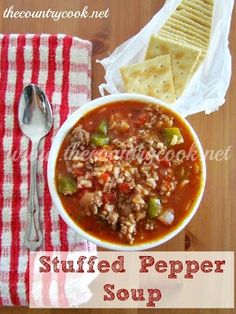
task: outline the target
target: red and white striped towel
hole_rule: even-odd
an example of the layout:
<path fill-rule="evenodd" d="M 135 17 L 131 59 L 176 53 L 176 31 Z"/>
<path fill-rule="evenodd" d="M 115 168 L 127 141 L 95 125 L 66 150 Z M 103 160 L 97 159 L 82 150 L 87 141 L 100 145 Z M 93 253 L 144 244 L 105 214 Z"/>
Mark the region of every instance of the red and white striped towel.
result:
<path fill-rule="evenodd" d="M 46 180 L 47 156 L 53 137 L 69 114 L 89 100 L 91 95 L 90 85 L 91 81 L 91 43 L 78 38 L 61 35 L 53 35 L 43 34 L 39 35 L 29 34 L 24 35 L 13 34 L 9 35 L 0 35 L 0 115 L 1 119 L 0 130 L 0 263 L 0 305 L 28 305 L 28 250 L 23 247 L 23 240 L 27 224 L 27 202 L 29 186 L 29 180 L 30 152 L 31 148 L 28 138 L 23 135 L 18 124 L 18 105 L 20 96 L 25 85 L 32 83 L 40 85 L 45 92 L 52 105 L 54 122 L 53 129 L 45 139 L 41 142 L 38 163 L 38 176 L 37 181 L 40 207 L 42 215 L 42 226 L 45 240 L 42 249 L 47 251 L 58 250 L 94 250 L 94 246 L 86 241 L 79 238 L 62 220 L 59 216 L 51 201 Z"/>

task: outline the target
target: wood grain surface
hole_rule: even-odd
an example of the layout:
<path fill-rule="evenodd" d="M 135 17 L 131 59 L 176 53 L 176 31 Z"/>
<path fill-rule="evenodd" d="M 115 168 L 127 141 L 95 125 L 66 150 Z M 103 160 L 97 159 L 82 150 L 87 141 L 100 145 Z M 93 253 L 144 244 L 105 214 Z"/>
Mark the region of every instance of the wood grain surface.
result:
<path fill-rule="evenodd" d="M 120 44 L 139 31 L 163 5 L 164 0 L 70 0 L 64 1 L 60 0 L 0 0 L 0 33 L 65 33 L 93 41 L 92 72 L 92 92 L 93 98 L 99 98 L 98 85 L 103 82 L 104 72 L 102 66 L 96 63 L 96 59 L 100 59 L 108 55 Z M 198 134 L 205 150 L 225 149 L 232 144 L 232 157 L 227 161 L 216 161 L 207 159 L 207 183 L 204 197 L 198 212 L 186 229 L 166 244 L 161 246 L 156 250 L 189 250 L 193 251 L 216 250 L 236 250 L 236 234 L 235 230 L 236 218 L 236 199 L 235 195 L 236 175 L 235 141 L 236 127 L 236 76 L 234 70 L 225 105 L 218 111 L 210 115 L 196 114 L 188 119 Z M 11 5 L 20 10 L 46 10 L 50 8 L 54 10 L 79 10 L 88 4 L 90 10 L 103 10 L 110 9 L 110 16 L 106 19 L 81 20 L 77 19 L 63 20 L 56 22 L 49 20 L 3 19 L 2 12 Z M 201 310 L 197 309 L 187 310 L 168 310 L 159 310 L 158 313 L 195 314 L 223 314 L 236 313 L 236 311 L 223 309 Z M 0 308 L 0 314 L 38 313 L 43 314 L 64 313 L 65 310 L 32 310 L 25 308 Z M 233 70 L 235 66 L 236 47 L 235 43 L 236 33 L 236 16 L 235 11 L 231 27 L 230 42 L 231 52 L 233 56 Z M 108 314 L 119 314 L 121 310 L 99 310 L 66 310 L 67 313 Z M 145 310 L 129 309 L 121 311 L 124 314 L 144 314 Z M 149 310 L 148 313 L 156 313 L 157 310 Z"/>

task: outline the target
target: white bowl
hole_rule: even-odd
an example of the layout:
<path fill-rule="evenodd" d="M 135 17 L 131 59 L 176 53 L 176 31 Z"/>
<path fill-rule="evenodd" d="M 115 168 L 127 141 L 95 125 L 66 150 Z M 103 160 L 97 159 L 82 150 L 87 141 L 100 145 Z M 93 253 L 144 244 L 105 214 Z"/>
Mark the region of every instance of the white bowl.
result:
<path fill-rule="evenodd" d="M 171 108 L 170 108 L 153 98 L 152 97 L 135 94 L 127 94 L 116 94 L 103 97 L 91 101 L 80 108 L 76 111 L 64 122 L 54 139 L 50 150 L 48 162 L 47 175 L 49 188 L 53 203 L 55 205 L 64 221 L 76 232 L 84 238 L 102 247 L 112 250 L 132 251 L 148 249 L 155 247 L 164 243 L 172 238 L 180 232 L 190 221 L 196 212 L 198 208 L 202 198 L 204 190 L 206 177 L 206 170 L 205 159 L 202 147 L 197 135 L 191 126 L 187 121 Z M 200 190 L 193 206 L 183 221 L 174 229 L 164 236 L 156 240 L 154 240 L 141 244 L 131 245 L 133 246 L 112 243 L 95 237 L 81 229 L 70 217 L 64 208 L 58 195 L 55 182 L 55 169 L 57 158 L 62 142 L 67 134 L 80 118 L 90 111 L 101 106 L 118 101 L 126 101 L 131 100 L 145 102 L 160 105 L 165 108 L 167 108 L 180 118 L 190 131 L 199 151 L 202 171 L 202 180 Z"/>

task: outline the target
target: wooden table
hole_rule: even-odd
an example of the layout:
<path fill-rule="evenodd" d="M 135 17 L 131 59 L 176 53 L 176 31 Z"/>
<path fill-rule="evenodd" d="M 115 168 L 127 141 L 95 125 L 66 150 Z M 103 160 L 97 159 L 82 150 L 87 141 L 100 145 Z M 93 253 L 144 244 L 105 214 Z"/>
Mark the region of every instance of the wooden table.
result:
<path fill-rule="evenodd" d="M 207 183 L 204 197 L 198 212 L 186 229 L 166 244 L 161 246 L 158 250 L 190 250 L 194 251 L 215 250 L 236 250 L 236 235 L 234 223 L 236 223 L 236 199 L 235 195 L 236 177 L 236 158 L 234 150 L 236 127 L 236 95 L 235 91 L 236 81 L 236 76 L 233 71 L 231 86 L 227 94 L 226 103 L 219 111 L 209 115 L 202 113 L 189 118 L 189 120 L 197 132 L 205 150 L 225 149 L 232 144 L 232 155 L 230 160 L 220 162 L 207 160 Z M 99 97 L 98 86 L 103 81 L 104 73 L 103 68 L 95 61 L 108 55 L 120 44 L 139 31 L 163 5 L 164 0 L 68 0 L 64 1 L 58 0 L 33 0 L 0 0 L 0 13 L 13 4 L 16 10 L 46 10 L 50 8 L 54 10 L 79 10 L 88 4 L 90 10 L 103 10 L 110 9 L 110 15 L 108 19 L 81 20 L 61 20 L 57 22 L 50 20 L 3 19 L 2 13 L 0 19 L 0 28 L 2 33 L 25 33 L 29 32 L 36 33 L 65 33 L 78 36 L 93 42 L 92 83 L 93 98 Z M 199 314 L 218 313 L 225 314 L 236 312 L 233 310 L 160 310 L 159 313 L 173 313 L 177 314 L 184 313 Z M 25 308 L 5 308 L 0 310 L 2 314 L 37 312 L 42 314 L 64 312 L 57 310 L 29 310 Z M 236 46 L 235 42 L 236 30 L 236 14 L 235 11 L 231 28 L 230 43 L 232 55 L 236 55 Z M 121 310 L 104 310 L 68 310 L 67 313 L 76 313 L 81 312 L 91 314 L 102 313 L 118 314 Z M 144 310 L 128 310 L 122 310 L 122 313 L 144 313 Z M 147 311 L 154 313 L 155 309 Z"/>

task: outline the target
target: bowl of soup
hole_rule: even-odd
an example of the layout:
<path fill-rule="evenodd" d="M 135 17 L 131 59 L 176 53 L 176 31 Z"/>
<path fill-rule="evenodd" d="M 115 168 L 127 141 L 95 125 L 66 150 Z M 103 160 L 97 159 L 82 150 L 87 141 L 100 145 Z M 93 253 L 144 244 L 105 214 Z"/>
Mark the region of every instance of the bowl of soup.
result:
<path fill-rule="evenodd" d="M 55 137 L 50 152 L 48 162 L 48 182 L 52 201 L 67 224 L 84 238 L 102 247 L 114 250 L 140 250 L 155 247 L 169 240 L 182 230 L 189 222 L 197 211 L 203 194 L 206 177 L 206 169 L 204 156 L 201 144 L 194 130 L 186 120 L 172 108 L 168 107 L 151 97 L 132 94 L 117 94 L 96 99 L 81 107 L 66 120 Z"/>

